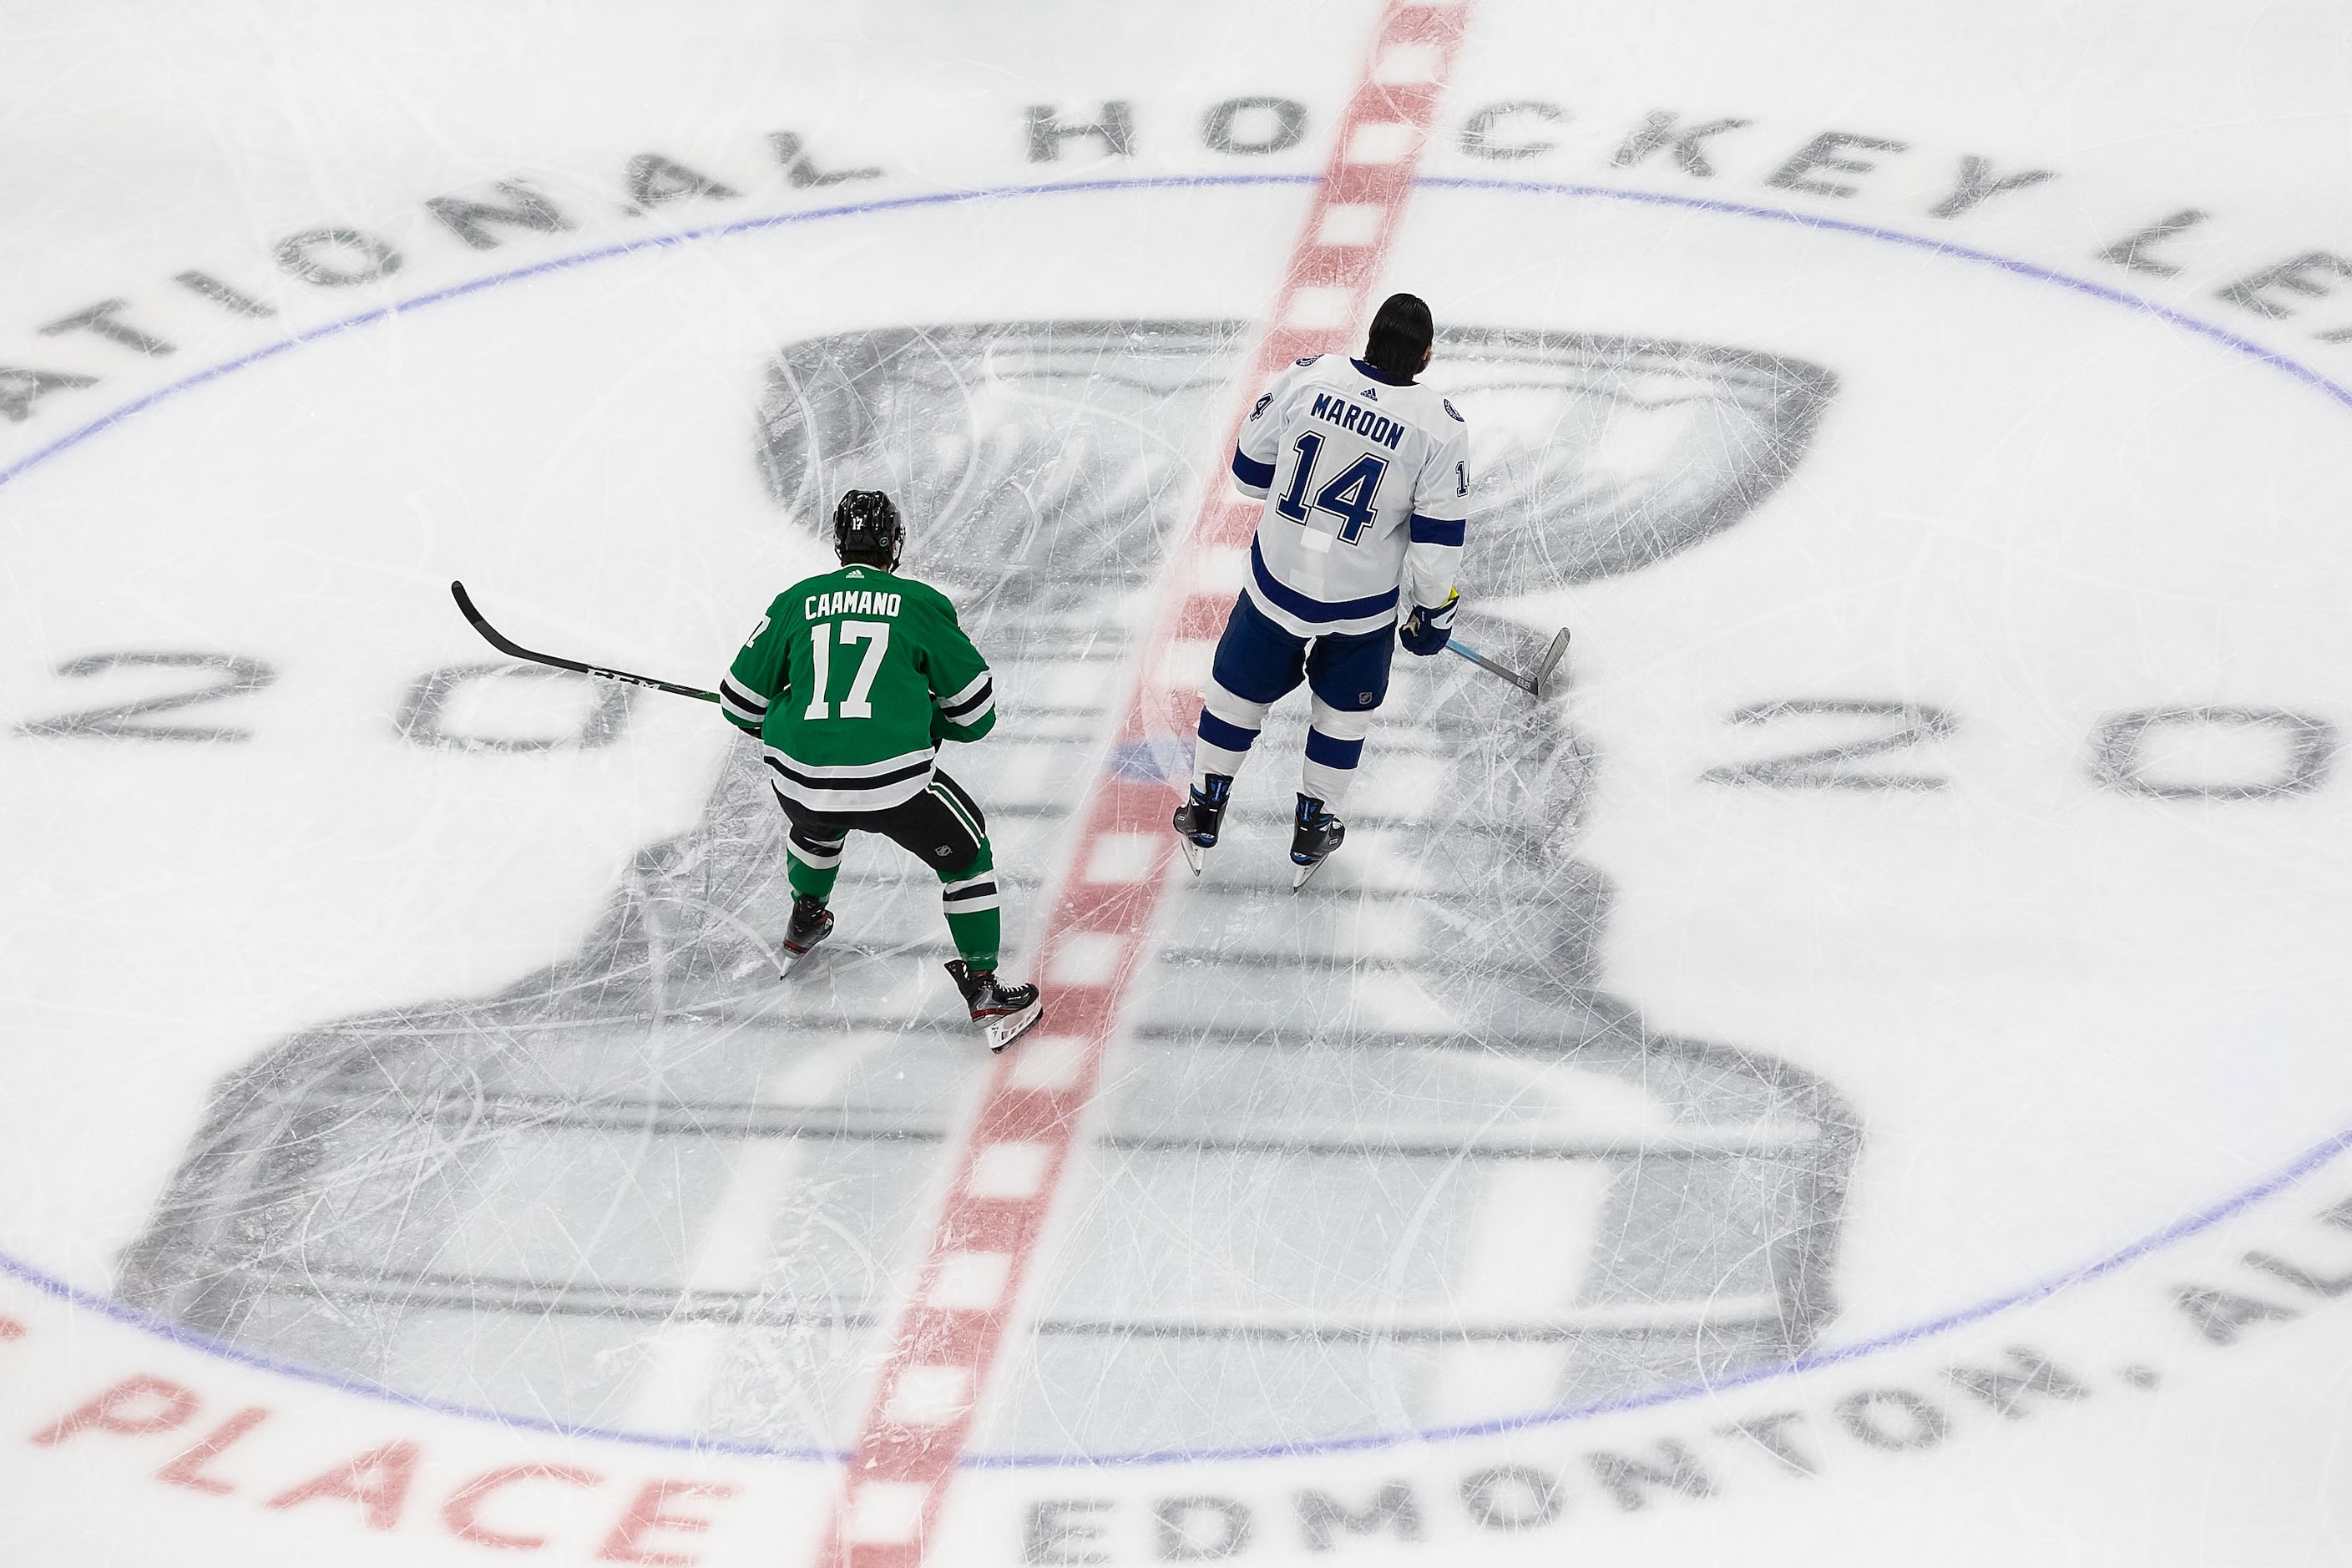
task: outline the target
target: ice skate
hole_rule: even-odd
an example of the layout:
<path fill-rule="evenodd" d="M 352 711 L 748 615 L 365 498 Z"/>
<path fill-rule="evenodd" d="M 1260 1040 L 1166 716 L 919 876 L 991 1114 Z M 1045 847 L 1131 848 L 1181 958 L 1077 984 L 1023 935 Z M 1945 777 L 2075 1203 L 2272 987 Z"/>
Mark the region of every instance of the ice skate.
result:
<path fill-rule="evenodd" d="M 973 1021 L 982 1025 L 992 1053 L 1000 1051 L 1037 1024 L 1042 1018 L 1042 1003 L 1035 984 L 1007 985 L 999 982 L 993 971 L 971 971 L 962 960 L 948 962 L 945 965 L 962 994 Z"/>
<path fill-rule="evenodd" d="M 1301 795 L 1298 798 L 1290 856 L 1295 868 L 1293 886 L 1294 892 L 1303 886 L 1344 840 L 1344 825 L 1337 816 L 1324 808 L 1324 802 Z"/>
<path fill-rule="evenodd" d="M 795 900 L 782 943 L 782 958 L 780 966 L 780 978 L 787 977 L 809 952 L 829 936 L 835 927 L 835 917 L 825 904 L 812 897 L 803 896 Z"/>
<path fill-rule="evenodd" d="M 1196 877 L 1203 870 L 1205 850 L 1216 846 L 1232 782 L 1230 775 L 1209 774 L 1205 793 L 1200 785 L 1192 785 L 1187 801 L 1176 809 L 1171 822 L 1188 863 Z"/>

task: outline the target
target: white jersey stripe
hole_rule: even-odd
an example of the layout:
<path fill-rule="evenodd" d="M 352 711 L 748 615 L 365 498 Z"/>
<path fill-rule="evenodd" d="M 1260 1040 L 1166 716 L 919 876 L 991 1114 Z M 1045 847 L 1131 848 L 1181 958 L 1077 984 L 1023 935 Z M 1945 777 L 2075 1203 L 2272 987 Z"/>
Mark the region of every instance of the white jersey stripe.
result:
<path fill-rule="evenodd" d="M 995 710 L 992 693 L 986 696 L 974 707 L 968 710 L 942 711 L 941 716 L 951 723 L 959 725 L 969 725 L 976 722 L 982 717 Z"/>
<path fill-rule="evenodd" d="M 937 706 L 944 710 L 950 710 L 969 700 L 983 688 L 989 685 L 991 679 L 991 672 L 984 670 L 963 689 L 955 693 L 937 698 Z"/>
<path fill-rule="evenodd" d="M 772 744 L 765 748 L 766 752 L 792 773 L 814 780 L 849 782 L 898 773 L 912 767 L 922 766 L 927 772 L 935 753 L 927 748 L 877 762 L 849 764 L 820 764 L 806 763 L 794 758 L 781 748 Z"/>

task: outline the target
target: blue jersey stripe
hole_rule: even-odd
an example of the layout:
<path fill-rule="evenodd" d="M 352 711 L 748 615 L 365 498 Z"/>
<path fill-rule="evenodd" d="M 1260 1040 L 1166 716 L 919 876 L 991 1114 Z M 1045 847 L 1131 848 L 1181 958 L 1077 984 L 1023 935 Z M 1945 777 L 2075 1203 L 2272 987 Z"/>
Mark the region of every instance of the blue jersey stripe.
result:
<path fill-rule="evenodd" d="M 1256 461 L 1236 447 L 1232 462 L 1232 472 L 1243 484 L 1262 490 L 1271 486 L 1276 475 L 1275 465 Z"/>
<path fill-rule="evenodd" d="M 1251 559 L 1255 586 L 1276 606 L 1301 620 L 1318 624 L 1360 619 L 1393 610 L 1399 600 L 1399 591 L 1392 587 L 1383 594 L 1332 604 L 1310 598 L 1277 582 L 1267 568 L 1256 540 L 1252 538 Z"/>
<path fill-rule="evenodd" d="M 1411 542 L 1456 546 L 1464 545 L 1466 527 L 1465 520 L 1443 520 L 1428 518 L 1417 513 L 1412 516 L 1410 523 Z"/>

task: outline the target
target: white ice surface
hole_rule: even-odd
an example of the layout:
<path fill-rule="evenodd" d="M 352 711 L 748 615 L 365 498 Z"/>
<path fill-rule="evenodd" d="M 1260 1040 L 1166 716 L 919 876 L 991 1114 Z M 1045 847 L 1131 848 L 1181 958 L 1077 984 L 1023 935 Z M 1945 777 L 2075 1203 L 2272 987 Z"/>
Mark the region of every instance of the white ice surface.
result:
<path fill-rule="evenodd" d="M 2227 1219 L 2086 1279 L 2069 1277 L 2247 1194 L 2352 1124 L 2352 782 L 2245 801 L 2131 798 L 2094 777 L 2105 716 L 2147 709 L 2265 709 L 2352 727 L 2352 408 L 2294 367 L 2352 385 L 2336 302 L 2272 289 L 2295 314 L 2270 320 L 2216 296 L 2231 279 L 2345 245 L 2352 27 L 2337 8 L 1681 3 L 1592 12 L 1483 3 L 1423 175 L 1552 184 L 1786 209 L 2005 258 L 2179 311 L 2244 343 L 2033 276 L 1893 239 L 1601 194 L 1425 187 L 1387 278 L 1426 295 L 1446 324 L 1732 346 L 1827 368 L 1838 389 L 1791 476 L 1722 535 L 1639 571 L 1476 605 L 1533 630 L 1576 627 L 1566 731 L 1591 753 L 1579 814 L 1558 847 L 1607 879 L 1581 973 L 1655 1031 L 1753 1053 L 1831 1086 L 1860 1126 L 1817 1363 L 1655 1405 L 1547 1419 L 1559 1354 L 1542 1342 L 1455 1344 L 1433 1373 L 1368 1355 L 1365 1407 L 1391 1417 L 1370 1445 L 1269 1371 L 1261 1423 L 1302 1450 L 1163 1465 L 1087 1465 L 1149 1425 L 1107 1373 L 1095 1405 L 1042 1357 L 974 1447 L 1064 1462 L 973 1468 L 959 1485 L 941 1563 L 1165 1561 L 1168 1499 L 1232 1499 L 1253 1521 L 1242 1561 L 2323 1564 L 2347 1560 L 2344 1306 L 2247 1254 L 2352 1272 L 2352 1235 L 2321 1212 L 2352 1195 L 2352 1173 L 2319 1162 Z M 232 653 L 267 662 L 268 689 L 156 721 L 251 731 L 236 743 L 0 735 L 0 1552 L 12 1563 L 456 1563 L 675 1552 L 681 1562 L 814 1562 L 834 1472 L 805 1459 L 598 1437 L 411 1406 L 228 1359 L 107 1313 L 220 1080 L 276 1045 L 340 1018 L 489 995 L 587 940 L 640 849 L 705 822 L 730 737 L 712 715 L 652 694 L 614 745 L 543 753 L 435 749 L 394 727 L 402 694 L 423 672 L 492 656 L 449 611 L 451 577 L 525 641 L 711 683 L 768 595 L 820 563 L 753 456 L 766 367 L 788 345 L 834 333 L 1073 319 L 1253 321 L 1266 310 L 1307 195 L 1303 187 L 1200 185 L 940 205 L 782 226 L 551 271 L 323 339 L 174 395 L 0 484 L 0 725 L 185 688 L 183 670 L 62 677 L 65 661 L 120 650 Z M 159 389 L 312 328 L 667 228 L 839 203 L 1104 176 L 1307 174 L 1318 169 L 1375 6 L 16 6 L 0 19 L 8 303 L 0 363 L 82 372 L 102 382 L 0 428 L 9 466 Z M 824 1378 L 751 1359 L 709 1323 L 591 1324 L 565 1369 L 634 1368 L 578 1424 L 637 1435 L 847 1433 Z M 1436 947 L 1444 926 L 1388 918 L 1384 894 L 1445 891 L 1409 834 L 1374 828 L 1318 882 L 1326 911 L 1251 905 L 1206 946 L 1261 961 L 1355 954 L 1340 1011 L 1405 1034 L 1442 1026 L 1454 1002 L 1379 966 Z M 1506 1163 L 1454 1240 L 1453 1271 L 1423 1289 L 1400 1247 L 1396 1301 L 1444 1323 L 1572 1301 L 1595 1230 L 1597 1166 Z M 1931 705 L 1955 717 L 1949 737 L 1855 766 L 1936 773 L 1942 790 L 1745 789 L 1700 778 L 1885 721 L 1836 716 L 1729 722 L 1761 703 L 1864 699 Z M 793 1243 L 772 1215 L 804 1188 L 796 1143 L 751 1144 L 681 1222 L 672 1281 L 689 1292 L 759 1279 Z M 1197 1207 L 1155 1218 L 1243 1254 L 1281 1198 L 1111 1163 L 1081 1176 L 1057 1232 L 1072 1254 L 1149 1259 L 1119 1205 L 1182 1189 Z M 562 235 L 511 234 L 495 251 L 460 246 L 423 202 L 523 177 L 576 221 Z M 1080 788 L 1063 752 L 1006 740 L 961 755 L 975 791 L 1051 819 Z M 417 1471 L 389 1529 L 350 1498 L 268 1506 L 286 1488 L 384 1444 L 417 1444 Z M 1132 100 L 1139 147 L 1131 160 L 1023 158 L 1021 115 Z M 378 286 L 322 289 L 276 270 L 286 234 L 363 227 L 407 265 Z M 1530 1080 L 1569 1109 L 1528 1136 L 1656 1138 L 1667 1113 L 1618 1079 Z M 2284 764 L 2275 731 L 2156 734 L 2146 776 L 2265 777 Z M 1328 1071 L 1332 1104 L 1390 1119 L 1468 1090 L 1430 1088 L 1404 1047 Z M 1767 177 L 1825 131 L 1898 141 L 1847 199 L 1773 189 Z M 896 1037 L 847 1033 L 756 1086 L 761 1107 L 824 1107 Z M 169 1380 L 201 1408 L 150 1433 L 42 1429 L 134 1374 Z M 1201 144 L 1212 104 L 1277 94 L 1307 106 L 1298 147 L 1254 160 Z M 1007 664 L 1004 710 L 1078 713 L 1115 700 L 1116 661 Z M 473 689 L 448 710 L 452 729 L 563 733 L 586 700 L 560 689 Z M 447 1357 L 477 1397 L 511 1415 L 544 1391 L 539 1347 L 490 1333 Z M 1359 807 L 1408 816 L 1444 791 L 1444 761 L 1375 734 Z M 1610 155 L 1643 115 L 1752 122 L 1708 143 L 1716 175 Z M 733 200 L 623 211 L 621 169 L 656 150 L 727 182 Z M 1016 963 L 1034 932 L 1040 888 L 1069 846 L 1001 820 Z M 1497 163 L 1455 140 L 1482 105 L 1540 100 L 1549 152 Z M 2024 1348 L 2063 1371 L 2014 1420 L 1953 1379 Z M 1931 216 L 1965 153 L 2057 177 L 1951 220 Z M 1480 1523 L 1479 1478 L 1563 1477 L 1562 1513 L 1518 1531 Z M 1402 1482 L 1419 1531 L 1393 1521 L 1314 1550 L 1303 1493 L 1357 1507 Z M 179 346 L 149 357 L 38 329 L 100 300 Z M 615 1545 L 617 1522 L 650 1481 L 687 1478 L 730 1494 Z M 2185 208 L 2212 216 L 2166 243 L 2178 275 L 2134 273 L 2096 258 L 2114 240 Z M 832 168 L 878 165 L 878 180 L 815 190 L 788 186 L 765 138 L 788 129 Z M 2276 1307 L 2217 1345 L 2174 1302 L 2202 1285 Z M 1167 968 L 1143 1008 L 1264 987 L 1213 964 Z M 1609 1480 L 1612 1455 L 1664 1465 L 1683 1443 L 1712 1494 Z M 1161 435 L 1213 477 L 1234 393 Z M 1354 1279 L 1280 1273 L 1308 1328 L 1344 1318 Z M 1082 1278 L 1066 1298 L 1147 1324 L 1156 1286 Z M 1675 450 L 1658 421 L 1627 421 L 1602 457 L 1645 473 Z M 164 1471 L 237 1411 L 269 1417 L 206 1471 Z M 279 312 L 245 321 L 169 281 L 200 268 Z M 562 1467 L 485 1501 L 471 1541 L 452 1495 L 515 1466 Z M 1160 1114 L 1206 1141 L 1295 1102 Z M 923 965 L 877 963 L 891 1006 L 937 1011 Z M 1802 1476 L 1733 1429 L 1786 1413 Z M 1273 822 L 1238 819 L 1214 864 L 1277 852 Z M 1927 1402 L 1948 1430 L 1904 1427 L 1873 1390 Z M 1263 1302 L 1211 1279 L 1186 1300 L 1245 1316 Z M 867 1257 L 887 1303 L 912 1255 Z M 1285 761 L 1244 781 L 1278 805 Z"/>

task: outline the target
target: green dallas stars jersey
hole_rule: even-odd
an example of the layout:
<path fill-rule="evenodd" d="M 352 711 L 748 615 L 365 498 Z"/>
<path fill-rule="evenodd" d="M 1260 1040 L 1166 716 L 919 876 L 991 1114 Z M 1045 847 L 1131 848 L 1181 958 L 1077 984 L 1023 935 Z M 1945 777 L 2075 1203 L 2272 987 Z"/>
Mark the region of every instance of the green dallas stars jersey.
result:
<path fill-rule="evenodd" d="M 811 811 L 837 816 L 884 809 L 912 798 L 930 784 L 936 745 L 942 740 L 973 741 L 986 734 L 995 722 L 992 686 L 986 662 L 960 626 L 950 600 L 925 584 L 868 565 L 852 564 L 795 584 L 772 602 L 720 685 L 721 706 L 730 723 L 761 738 L 776 788 L 790 801 Z"/>

